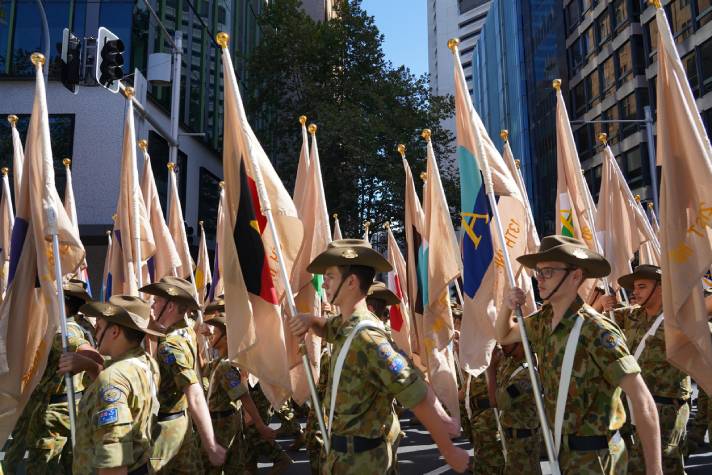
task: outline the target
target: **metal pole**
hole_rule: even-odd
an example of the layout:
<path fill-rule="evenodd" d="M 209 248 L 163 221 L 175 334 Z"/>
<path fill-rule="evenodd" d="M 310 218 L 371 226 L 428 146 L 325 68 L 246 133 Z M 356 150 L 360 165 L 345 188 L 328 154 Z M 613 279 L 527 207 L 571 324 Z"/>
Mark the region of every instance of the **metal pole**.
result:
<path fill-rule="evenodd" d="M 656 160 L 656 155 L 654 139 L 654 122 L 650 106 L 644 106 L 645 121 L 647 142 L 648 155 L 650 176 L 651 178 L 652 196 L 654 207 L 653 213 L 656 213 L 659 208 L 658 197 L 657 169 Z"/>
<path fill-rule="evenodd" d="M 179 136 L 180 96 L 181 72 L 182 50 L 182 32 L 176 29 L 174 38 L 175 48 L 173 55 L 173 66 L 171 110 L 171 126 L 170 135 L 172 143 L 169 146 L 169 162 L 176 164 L 177 162 L 178 144 Z M 169 188 L 166 204 L 168 210 L 170 205 L 171 193 Z"/>
<path fill-rule="evenodd" d="M 50 37 L 47 17 L 42 0 L 36 0 L 38 10 L 40 15 L 40 19 L 42 24 L 44 53 L 46 60 L 49 61 L 50 57 Z M 43 74 L 45 78 L 45 82 L 48 78 L 48 73 L 49 65 L 46 66 L 42 65 L 43 69 Z"/>

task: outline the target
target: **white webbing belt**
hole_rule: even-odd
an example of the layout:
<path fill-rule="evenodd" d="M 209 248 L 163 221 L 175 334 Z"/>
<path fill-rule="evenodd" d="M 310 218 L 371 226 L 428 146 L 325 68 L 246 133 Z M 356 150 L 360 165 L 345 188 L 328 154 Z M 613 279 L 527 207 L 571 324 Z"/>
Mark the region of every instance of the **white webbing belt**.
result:
<path fill-rule="evenodd" d="M 347 338 L 338 355 L 334 368 L 334 373 L 332 381 L 329 415 L 327 422 L 327 436 L 330 440 L 331 435 L 332 425 L 339 382 L 344 363 L 353 340 L 360 331 L 367 328 L 382 329 L 384 327 L 373 321 L 367 321 L 365 320 L 358 323 L 350 333 Z"/>
<path fill-rule="evenodd" d="M 468 373 L 465 374 L 467 374 L 467 378 L 465 394 L 465 406 L 468 417 L 471 421 L 472 415 L 472 410 L 470 402 L 470 392 L 472 376 Z"/>
<path fill-rule="evenodd" d="M 663 321 L 664 317 L 662 312 L 656 319 L 640 341 L 634 352 L 633 356 L 636 361 L 638 361 L 644 350 L 646 346 L 646 342 L 648 338 L 652 336 L 656 333 Z M 636 424 L 635 421 L 633 409 L 631 405 L 630 401 L 626 396 L 626 400 L 628 407 L 632 426 Z"/>
<path fill-rule="evenodd" d="M 585 318 L 579 314 L 569 335 L 566 346 L 564 356 L 560 378 L 557 399 L 554 426 L 555 436 L 554 440 L 557 457 L 561 448 L 564 413 L 567 401 L 574 361 L 582 326 Z"/>

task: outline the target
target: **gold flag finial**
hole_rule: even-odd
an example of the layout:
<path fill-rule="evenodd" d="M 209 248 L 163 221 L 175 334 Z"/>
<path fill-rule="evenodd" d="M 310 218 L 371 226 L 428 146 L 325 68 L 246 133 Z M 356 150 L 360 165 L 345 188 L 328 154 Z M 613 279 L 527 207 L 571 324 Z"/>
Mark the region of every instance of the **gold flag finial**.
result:
<path fill-rule="evenodd" d="M 636 194 L 634 197 L 637 203 L 640 204 L 641 204 L 641 198 L 639 194 Z"/>
<path fill-rule="evenodd" d="M 450 50 L 454 53 L 455 53 L 455 49 L 459 44 L 460 41 L 459 38 L 452 38 L 448 40 L 447 45 Z"/>
<path fill-rule="evenodd" d="M 432 136 L 431 130 L 426 128 L 422 131 L 421 135 L 426 141 L 430 141 L 431 139 L 431 134 Z"/>
<path fill-rule="evenodd" d="M 398 144 L 397 149 L 397 150 L 401 156 L 401 158 L 405 158 L 406 146 L 403 144 Z"/>
<path fill-rule="evenodd" d="M 518 159 L 515 160 L 515 165 L 517 169 L 520 169 L 521 165 L 521 161 Z"/>
<path fill-rule="evenodd" d="M 45 61 L 45 57 L 42 53 L 36 52 L 31 54 L 31 59 L 32 63 L 36 66 L 40 66 L 40 67 L 44 65 L 46 60 Z"/>
<path fill-rule="evenodd" d="M 105 233 L 105 234 L 108 238 L 111 234 L 113 232 L 110 230 L 106 230 Z"/>
<path fill-rule="evenodd" d="M 223 48 L 227 48 L 228 43 L 230 38 L 228 33 L 224 32 L 219 32 L 216 36 L 216 41 L 222 49 Z"/>
<path fill-rule="evenodd" d="M 137 144 L 138 144 L 138 147 L 144 152 L 146 152 L 148 145 L 148 141 L 145 139 L 140 139 Z"/>
<path fill-rule="evenodd" d="M 117 215 L 116 213 L 112 215 L 112 220 L 115 221 L 118 219 L 118 213 Z"/>
<path fill-rule="evenodd" d="M 363 224 L 364 228 L 368 229 L 369 228 L 371 224 L 370 220 L 365 220 Z"/>
<path fill-rule="evenodd" d="M 561 83 L 561 79 L 554 79 L 552 82 L 552 84 L 553 88 L 557 91 L 560 91 Z"/>
<path fill-rule="evenodd" d="M 390 221 L 386 221 L 383 225 L 384 230 L 385 229 L 389 229 L 390 227 Z"/>
<path fill-rule="evenodd" d="M 3 176 L 7 176 L 9 172 L 9 171 L 8 167 L 2 167 L 0 170 Z"/>
<path fill-rule="evenodd" d="M 169 162 L 167 165 L 168 170 L 170 171 L 174 171 L 176 164 L 172 162 Z"/>
<path fill-rule="evenodd" d="M 305 125 L 307 121 L 307 116 L 303 115 L 299 116 L 299 119 L 298 119 L 301 125 Z"/>
<path fill-rule="evenodd" d="M 8 115 L 7 118 L 8 122 L 10 123 L 12 127 L 15 127 L 17 122 L 19 119 L 17 115 L 11 114 L 12 115 Z"/>
<path fill-rule="evenodd" d="M 72 162 L 70 158 L 64 158 L 62 162 L 65 167 L 69 168 L 71 166 L 71 162 Z"/>
<path fill-rule="evenodd" d="M 224 189 L 225 183 L 224 181 L 220 181 L 219 183 L 219 187 L 222 189 Z"/>
<path fill-rule="evenodd" d="M 317 131 L 318 128 L 316 124 L 313 123 L 308 126 L 308 131 L 311 135 L 315 135 Z"/>
<path fill-rule="evenodd" d="M 598 134 L 598 139 L 603 145 L 607 145 L 607 134 L 603 132 L 602 132 Z"/>
<path fill-rule="evenodd" d="M 203 228 L 204 220 L 203 222 L 202 220 L 198 222 L 198 223 L 201 228 Z"/>
<path fill-rule="evenodd" d="M 428 181 L 427 180 L 427 172 L 424 171 L 420 173 L 420 179 L 424 182 Z"/>
<path fill-rule="evenodd" d="M 134 88 L 129 86 L 128 86 L 124 88 L 123 92 L 126 98 L 128 99 L 132 99 L 134 96 Z"/>
<path fill-rule="evenodd" d="M 658 9 L 662 8 L 662 5 L 661 0 L 649 0 L 648 3 Z"/>
<path fill-rule="evenodd" d="M 506 142 L 508 141 L 509 133 L 507 129 L 504 129 L 500 131 L 500 136 L 503 141 Z"/>
<path fill-rule="evenodd" d="M 331 216 L 335 219 L 334 220 L 338 219 L 338 215 L 339 214 L 335 213 Z"/>
<path fill-rule="evenodd" d="M 653 210 L 654 206 L 654 203 L 652 202 L 648 202 L 648 208 L 649 210 Z"/>

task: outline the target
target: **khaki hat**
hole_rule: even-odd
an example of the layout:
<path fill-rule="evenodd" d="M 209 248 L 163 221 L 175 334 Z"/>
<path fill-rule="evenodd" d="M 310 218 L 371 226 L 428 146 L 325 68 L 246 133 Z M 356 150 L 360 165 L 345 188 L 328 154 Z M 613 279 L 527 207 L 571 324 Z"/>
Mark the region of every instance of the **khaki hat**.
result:
<path fill-rule="evenodd" d="M 194 286 L 186 280 L 181 278 L 169 276 L 164 276 L 159 282 L 150 284 L 143 287 L 138 291 L 149 294 L 162 297 L 170 301 L 186 304 L 192 309 L 198 309 L 199 305 L 194 295 Z"/>
<path fill-rule="evenodd" d="M 208 315 L 217 312 L 225 312 L 224 294 L 220 296 L 215 298 L 215 300 L 204 307 L 204 314 Z"/>
<path fill-rule="evenodd" d="M 205 320 L 204 323 L 209 325 L 218 326 L 222 326 L 224 330 L 226 327 L 226 319 L 224 315 L 220 314 L 221 315 L 217 315 Z"/>
<path fill-rule="evenodd" d="M 73 297 L 81 300 L 85 302 L 90 302 L 93 300 L 86 290 L 87 286 L 85 282 L 78 279 L 71 279 L 63 284 L 63 292 L 65 297 Z"/>
<path fill-rule="evenodd" d="M 87 316 L 97 318 L 102 318 L 113 324 L 139 331 L 147 334 L 161 337 L 166 336 L 162 333 L 148 328 L 150 321 L 150 305 L 141 298 L 132 296 L 122 296 L 118 295 L 110 298 L 109 303 L 99 302 L 93 302 L 85 304 L 80 307 L 80 312 Z"/>
<path fill-rule="evenodd" d="M 529 268 L 534 268 L 537 263 L 545 261 L 553 261 L 565 263 L 577 268 L 582 269 L 586 278 L 597 278 L 604 277 L 610 274 L 611 268 L 607 260 L 599 254 L 588 249 L 582 241 L 570 237 L 559 235 L 545 236 L 541 241 L 540 247 L 537 253 L 523 255 L 517 258 L 517 261 Z"/>
<path fill-rule="evenodd" d="M 648 264 L 643 264 L 636 267 L 632 273 L 622 276 L 618 279 L 618 283 L 623 287 L 628 289 L 632 288 L 635 280 L 643 279 L 652 280 L 660 282 L 662 277 L 661 268 L 657 266 Z"/>
<path fill-rule="evenodd" d="M 392 268 L 391 264 L 365 241 L 360 239 L 343 239 L 330 242 L 327 249 L 319 255 L 307 266 L 307 271 L 316 274 L 324 274 L 327 268 L 333 266 L 358 266 L 371 267 L 377 272 L 390 272 Z"/>
<path fill-rule="evenodd" d="M 386 305 L 398 305 L 401 301 L 392 291 L 388 289 L 385 283 L 377 281 L 375 281 L 370 287 L 367 295 L 367 299 L 376 299 L 384 301 Z"/>

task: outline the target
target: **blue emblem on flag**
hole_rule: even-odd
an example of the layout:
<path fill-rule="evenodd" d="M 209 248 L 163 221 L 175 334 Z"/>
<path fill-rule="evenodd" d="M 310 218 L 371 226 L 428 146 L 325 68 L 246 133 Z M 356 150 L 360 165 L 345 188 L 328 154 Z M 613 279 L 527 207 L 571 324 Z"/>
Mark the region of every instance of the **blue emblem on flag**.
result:
<path fill-rule="evenodd" d="M 100 427 L 109 424 L 114 423 L 118 421 L 118 408 L 111 408 L 99 412 L 97 415 L 98 419 L 97 424 Z"/>

